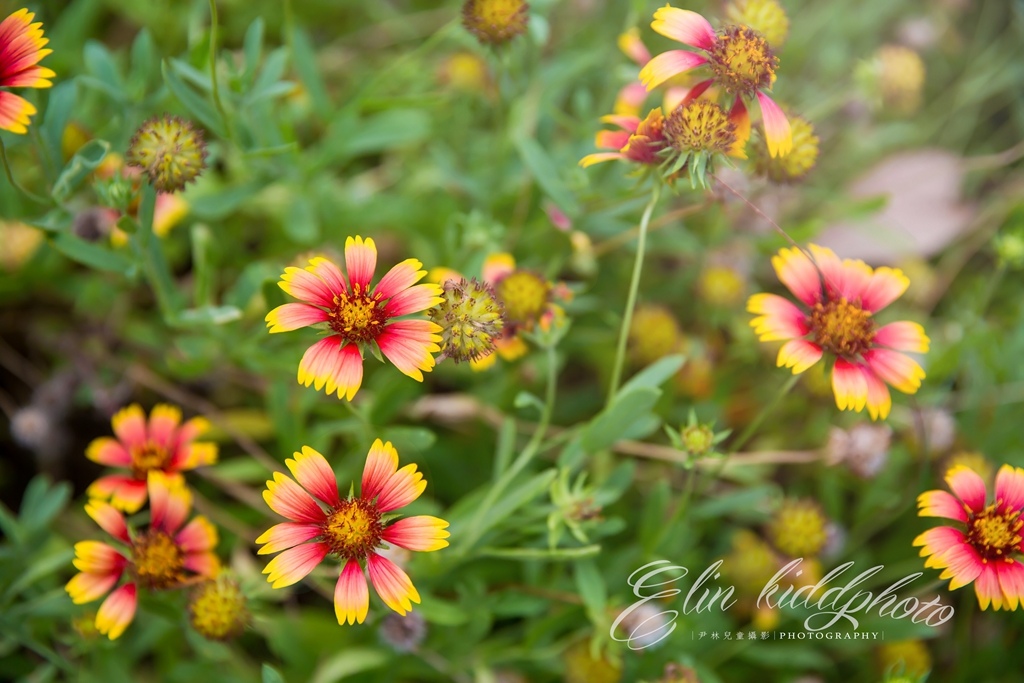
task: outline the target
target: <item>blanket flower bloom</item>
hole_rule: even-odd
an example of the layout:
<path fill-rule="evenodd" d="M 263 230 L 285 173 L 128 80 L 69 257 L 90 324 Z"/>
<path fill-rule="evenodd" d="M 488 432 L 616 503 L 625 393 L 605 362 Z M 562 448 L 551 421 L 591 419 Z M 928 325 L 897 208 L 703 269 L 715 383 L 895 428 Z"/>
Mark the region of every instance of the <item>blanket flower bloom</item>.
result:
<path fill-rule="evenodd" d="M 778 60 L 764 36 L 747 26 L 729 25 L 716 32 L 708 21 L 696 12 L 666 6 L 655 11 L 652 28 L 658 33 L 700 51 L 674 50 L 657 55 L 644 66 L 640 73 L 640 80 L 649 91 L 677 75 L 705 65 L 711 69 L 712 77 L 694 87 L 704 89 L 713 84 L 718 85 L 726 94 L 735 98 L 732 109 L 739 117 L 746 110 L 744 99 L 756 98 L 760 105 L 768 146 L 772 156 L 787 153 L 792 145 L 790 125 L 782 109 L 763 91 L 770 89 L 775 80 Z"/>
<path fill-rule="evenodd" d="M 137 605 L 138 587 L 153 591 L 174 589 L 187 585 L 196 577 L 211 578 L 219 574 L 220 564 L 213 550 L 218 540 L 216 528 L 203 516 L 197 516 L 183 526 L 191 507 L 191 494 L 182 481 L 153 470 L 148 480 L 151 515 L 149 527 L 145 532 L 131 531 L 121 513 L 108 503 L 94 500 L 86 505 L 86 513 L 126 549 L 122 550 L 101 541 L 83 541 L 76 544 L 74 566 L 80 571 L 64 587 L 76 605 L 91 602 L 110 592 L 96 613 L 95 624 L 97 630 L 112 640 L 118 638 L 133 620 Z M 125 575 L 129 580 L 111 592 Z"/>
<path fill-rule="evenodd" d="M 0 24 L 0 88 L 28 87 L 33 88 L 48 88 L 52 86 L 50 79 L 56 75 L 52 70 L 38 66 L 38 62 L 51 53 L 51 49 L 42 49 L 49 41 L 45 38 L 41 23 L 31 23 L 35 15 L 26 9 L 21 9 L 6 17 Z M 19 134 L 25 134 L 31 118 L 38 111 L 30 102 L 6 90 L 0 89 L 0 129 Z"/>
<path fill-rule="evenodd" d="M 217 444 L 193 441 L 210 428 L 206 418 L 195 417 L 182 424 L 181 410 L 171 405 L 159 404 L 153 408 L 147 421 L 144 411 L 137 403 L 118 411 L 111 420 L 116 438 L 102 437 L 93 440 L 86 449 L 86 456 L 95 462 L 111 467 L 129 469 L 128 473 L 103 476 L 89 487 L 88 494 L 91 498 L 108 500 L 116 509 L 131 513 L 138 511 L 146 501 L 148 473 L 155 471 L 162 472 L 175 479 L 182 479 L 180 472 L 216 463 L 218 453 Z"/>
<path fill-rule="evenodd" d="M 960 523 L 963 527 L 941 526 L 930 529 L 914 539 L 913 546 L 922 546 L 920 556 L 928 557 L 924 566 L 943 569 L 940 579 L 951 579 L 949 589 L 954 590 L 973 582 L 980 607 L 985 611 L 990 605 L 996 610 L 1015 611 L 1024 600 L 1024 566 L 1019 557 L 1024 550 L 1024 469 L 1004 464 L 997 473 L 995 484 L 995 502 L 986 505 L 986 485 L 979 474 L 965 466 L 955 466 L 946 473 L 945 479 L 953 495 L 941 490 L 928 491 L 918 496 L 919 516 L 949 519 Z"/>
<path fill-rule="evenodd" d="M 785 341 L 778 354 L 777 363 L 799 374 L 816 364 L 826 352 L 835 359 L 832 375 L 832 385 L 837 405 L 842 410 L 862 411 L 866 406 L 872 419 L 885 419 L 891 410 L 891 399 L 886 383 L 904 393 L 912 394 L 917 391 L 925 374 L 920 365 L 902 352 L 923 353 L 928 350 L 929 340 L 920 324 L 904 321 L 878 326 L 872 316 L 898 298 L 908 287 L 909 281 L 900 270 L 884 267 L 873 269 L 860 260 L 840 260 L 831 250 L 811 244 L 810 250 L 813 260 L 800 248 L 783 248 L 771 261 L 780 280 L 806 308 L 799 307 L 781 296 L 764 293 L 749 297 L 747 311 L 758 315 L 750 322 L 761 341 Z"/>
<path fill-rule="evenodd" d="M 303 302 L 285 304 L 270 311 L 265 319 L 272 334 L 320 324 L 333 333 L 309 347 L 299 363 L 298 382 L 346 399 L 352 400 L 360 388 L 363 375 L 363 349 L 375 354 L 377 349 L 407 376 L 422 382 L 424 373 L 433 369 L 436 361 L 431 354 L 439 351 L 440 327 L 427 319 L 396 319 L 423 311 L 442 302 L 442 288 L 435 284 L 414 284 L 426 275 L 418 259 L 408 259 L 391 268 L 374 287 L 370 285 L 376 265 L 377 253 L 374 240 L 357 237 L 347 237 L 345 249 L 346 275 L 330 260 L 320 257 L 311 259 L 307 268 L 287 267 L 279 284 L 283 291 Z"/>
<path fill-rule="evenodd" d="M 613 151 L 590 154 L 580 160 L 579 165 L 585 168 L 598 163 L 613 160 L 622 160 L 644 165 L 660 165 L 664 159 L 658 154 L 666 144 L 664 132 L 665 119 L 661 108 L 654 108 L 641 120 L 638 116 L 626 115 L 610 115 L 602 117 L 601 121 L 617 126 L 620 130 L 605 130 L 597 133 L 594 145 L 600 149 Z"/>
<path fill-rule="evenodd" d="M 391 521 L 389 514 L 415 501 L 426 488 L 426 482 L 414 463 L 398 469 L 398 454 L 390 442 L 383 443 L 377 438 L 368 452 L 358 497 L 340 498 L 334 471 L 321 454 L 308 446 L 285 462 L 295 480 L 277 471 L 262 495 L 270 508 L 290 521 L 275 525 L 255 540 L 261 547 L 258 554 L 281 553 L 268 563 L 263 571 L 274 588 L 286 587 L 304 578 L 330 554 L 344 562 L 337 582 L 334 597 L 335 611 L 339 624 L 363 623 L 368 612 L 369 594 L 363 564 L 375 589 L 387 606 L 402 616 L 411 611 L 411 603 L 420 603 L 420 597 L 407 574 L 396 564 L 377 552 L 385 543 L 412 551 L 435 551 L 447 546 L 447 521 L 431 516 L 417 516 Z"/>

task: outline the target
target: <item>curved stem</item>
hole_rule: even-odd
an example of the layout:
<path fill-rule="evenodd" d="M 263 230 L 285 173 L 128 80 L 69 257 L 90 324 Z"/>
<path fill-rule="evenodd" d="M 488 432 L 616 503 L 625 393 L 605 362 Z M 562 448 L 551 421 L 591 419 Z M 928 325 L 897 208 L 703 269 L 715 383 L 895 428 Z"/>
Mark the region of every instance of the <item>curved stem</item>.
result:
<path fill-rule="evenodd" d="M 2 161 L 7 179 L 11 186 L 33 201 L 40 204 L 49 204 L 49 201 L 34 194 L 23 187 L 18 183 L 14 177 L 9 164 L 6 152 L 6 147 L 1 137 L 0 140 L 0 159 Z"/>
<path fill-rule="evenodd" d="M 646 239 L 651 216 L 659 198 L 661 186 L 656 183 L 652 192 L 651 198 L 644 210 L 639 227 L 637 249 L 624 313 L 617 346 L 608 396 L 608 405 L 613 400 L 617 392 L 621 381 L 629 333 L 638 293 L 640 279 L 642 272 L 646 247 Z"/>

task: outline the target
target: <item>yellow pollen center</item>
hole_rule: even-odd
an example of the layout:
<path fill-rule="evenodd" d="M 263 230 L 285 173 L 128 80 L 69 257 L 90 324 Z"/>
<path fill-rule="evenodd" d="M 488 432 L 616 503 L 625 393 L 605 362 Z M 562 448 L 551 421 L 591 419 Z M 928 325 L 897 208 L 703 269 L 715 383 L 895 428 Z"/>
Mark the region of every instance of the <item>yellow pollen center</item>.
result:
<path fill-rule="evenodd" d="M 137 580 L 151 590 L 171 588 L 181 583 L 184 579 L 184 559 L 182 550 L 171 537 L 160 531 L 151 530 L 134 541 L 132 551 L 132 563 Z"/>
<path fill-rule="evenodd" d="M 768 43 L 761 34 L 748 27 L 732 25 L 719 32 L 709 52 L 709 65 L 715 76 L 716 82 L 732 95 L 754 95 L 758 90 L 771 87 L 778 64 L 778 59 L 773 53 Z"/>
<path fill-rule="evenodd" d="M 330 514 L 321 527 L 322 535 L 333 553 L 349 559 L 364 557 L 380 544 L 383 531 L 381 516 L 373 503 L 358 498 L 350 500 L 342 501 Z"/>
<path fill-rule="evenodd" d="M 1001 505 L 997 503 L 989 506 L 979 514 L 973 515 L 968 524 L 967 541 L 975 548 L 985 561 L 1003 558 L 1017 550 L 1022 540 L 1021 530 L 1024 524 L 1018 511 L 1005 509 L 999 512 Z"/>
<path fill-rule="evenodd" d="M 349 341 L 353 342 L 374 340 L 381 332 L 388 318 L 383 308 L 378 300 L 370 296 L 369 291 L 363 291 L 360 285 L 356 284 L 353 291 L 340 293 L 334 297 L 334 307 L 329 313 L 329 325 L 338 334 Z"/>
<path fill-rule="evenodd" d="M 665 136 L 671 146 L 682 153 L 703 151 L 727 153 L 736 142 L 736 126 L 718 104 L 707 100 L 698 99 L 677 107 L 670 114 L 665 125 Z"/>
<path fill-rule="evenodd" d="M 135 479 L 145 480 L 149 471 L 161 469 L 167 465 L 171 456 L 165 448 L 147 440 L 145 444 L 131 449 L 131 468 Z"/>
<path fill-rule="evenodd" d="M 515 270 L 496 285 L 496 293 L 505 306 L 506 319 L 509 325 L 531 326 L 542 315 L 549 300 L 550 284 L 541 277 L 529 271 L 521 270 Z"/>
<path fill-rule="evenodd" d="M 870 312 L 864 310 L 858 305 L 841 298 L 833 301 L 820 302 L 813 307 L 808 320 L 815 343 L 837 355 L 849 358 L 853 358 L 868 350 L 875 335 L 875 325 Z"/>

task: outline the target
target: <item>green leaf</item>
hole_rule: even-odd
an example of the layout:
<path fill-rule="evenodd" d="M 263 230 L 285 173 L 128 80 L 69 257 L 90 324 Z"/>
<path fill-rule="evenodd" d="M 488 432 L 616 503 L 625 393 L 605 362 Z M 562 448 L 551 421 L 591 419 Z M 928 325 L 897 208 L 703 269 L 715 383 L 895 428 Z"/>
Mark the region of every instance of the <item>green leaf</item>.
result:
<path fill-rule="evenodd" d="M 62 142 L 64 133 L 77 99 L 77 81 L 73 79 L 57 83 L 50 91 L 44 119 L 40 129 L 41 133 L 51 157 L 57 164 L 63 157 Z"/>
<path fill-rule="evenodd" d="M 685 363 L 685 355 L 671 355 L 660 359 L 632 377 L 621 389 L 619 393 L 625 393 L 634 389 L 649 388 L 657 388 L 665 382 L 675 376 Z"/>
<path fill-rule="evenodd" d="M 455 604 L 421 592 L 422 602 L 416 608 L 428 622 L 448 627 L 460 625 L 469 622 L 470 616 L 461 607 Z"/>
<path fill-rule="evenodd" d="M 312 203 L 307 195 L 300 191 L 292 194 L 289 207 L 285 212 L 285 217 L 282 225 L 285 234 L 293 241 L 299 244 L 310 245 L 314 243 L 320 238 L 321 230 L 320 222 Z"/>
<path fill-rule="evenodd" d="M 551 483 L 557 475 L 557 470 L 549 469 L 532 477 L 519 486 L 511 488 L 502 495 L 499 501 L 488 512 L 486 517 L 481 524 L 480 535 L 499 524 L 521 507 L 547 491 Z"/>
<path fill-rule="evenodd" d="M 204 327 L 210 325 L 223 325 L 242 318 L 242 311 L 234 306 L 226 305 L 222 306 L 204 306 L 180 311 L 174 325 L 181 327 Z"/>
<path fill-rule="evenodd" d="M 218 137 L 227 137 L 221 119 L 213 105 L 184 83 L 180 74 L 183 70 L 176 60 L 163 60 L 161 71 L 165 82 L 173 94 L 187 111 Z"/>
<path fill-rule="evenodd" d="M 541 145 L 533 137 L 517 136 L 514 142 L 521 159 L 543 191 L 570 217 L 577 215 L 579 211 L 579 206 L 573 194 L 569 191 L 560 174 L 564 165 L 555 163 Z"/>
<path fill-rule="evenodd" d="M 515 421 L 511 418 L 504 418 L 498 434 L 495 456 L 495 463 L 492 478 L 496 481 L 507 470 L 511 463 L 516 441 L 516 428 Z"/>
<path fill-rule="evenodd" d="M 422 452 L 433 446 L 437 439 L 436 433 L 424 427 L 404 426 L 394 426 L 386 428 L 381 431 L 381 440 L 391 441 L 399 452 Z"/>
<path fill-rule="evenodd" d="M 83 240 L 69 233 L 59 233 L 52 239 L 51 244 L 59 251 L 75 261 L 99 270 L 114 272 L 127 276 L 133 276 L 136 270 L 136 264 L 123 254 L 112 250 L 106 247 Z"/>
<path fill-rule="evenodd" d="M 335 683 L 355 674 L 383 667 L 392 661 L 393 655 L 377 649 L 354 647 L 347 647 L 341 652 L 325 660 L 317 669 L 311 679 L 311 683 Z M 263 683 L 267 683 L 266 678 Z"/>
<path fill-rule="evenodd" d="M 595 417 L 583 431 L 581 445 L 586 452 L 593 453 L 608 448 L 624 437 L 628 430 L 634 426 L 637 421 L 647 418 L 661 393 L 657 388 L 643 387 L 618 394 L 610 406 Z"/>
<path fill-rule="evenodd" d="M 262 667 L 262 683 L 286 683 L 285 680 L 279 672 L 268 664 L 264 663 Z"/>
<path fill-rule="evenodd" d="M 104 140 L 93 140 L 82 146 L 65 166 L 59 175 L 53 187 L 52 195 L 59 204 L 65 202 L 84 180 L 100 165 L 107 155 L 110 149 L 110 144 Z"/>
<path fill-rule="evenodd" d="M 310 97 L 317 115 L 322 119 L 329 118 L 333 109 L 316 60 L 316 53 L 311 40 L 304 30 L 296 26 L 292 31 L 290 45 L 295 68 Z"/>
<path fill-rule="evenodd" d="M 250 25 L 246 32 L 243 43 L 243 52 L 245 59 L 245 68 L 243 76 L 243 80 L 246 84 L 251 83 L 261 60 L 264 38 L 264 32 L 265 24 L 262 17 L 257 17 Z"/>
<path fill-rule="evenodd" d="M 131 66 L 130 81 L 140 97 L 145 92 L 148 84 L 158 79 L 160 58 L 151 34 L 147 28 L 143 28 L 137 35 L 132 45 L 131 52 Z"/>
<path fill-rule="evenodd" d="M 413 145 L 426 140 L 431 132 L 431 119 L 427 113 L 418 109 L 390 109 L 360 121 L 354 121 L 350 118 L 338 118 L 331 125 L 320 156 L 318 160 L 318 166 L 328 165 L 360 156 Z"/>
<path fill-rule="evenodd" d="M 586 608 L 590 621 L 599 629 L 606 621 L 604 615 L 607 605 L 607 587 L 595 563 L 591 559 L 576 563 L 574 569 L 575 579 L 578 592 Z"/>
<path fill-rule="evenodd" d="M 61 482 L 52 486 L 45 475 L 37 475 L 29 484 L 25 491 L 19 515 L 23 525 L 28 531 L 40 530 L 46 527 L 60 512 L 64 508 L 71 496 L 71 485 L 67 482 Z"/>
<path fill-rule="evenodd" d="M 102 89 L 119 101 L 127 100 L 124 83 L 114 60 L 107 48 L 100 42 L 93 40 L 89 40 L 84 47 L 83 58 L 87 72 L 102 85 Z"/>
<path fill-rule="evenodd" d="M 497 548 L 485 547 L 474 553 L 481 556 L 523 561 L 535 561 L 539 560 L 556 561 L 571 561 L 599 554 L 601 549 L 599 543 L 575 548 Z"/>

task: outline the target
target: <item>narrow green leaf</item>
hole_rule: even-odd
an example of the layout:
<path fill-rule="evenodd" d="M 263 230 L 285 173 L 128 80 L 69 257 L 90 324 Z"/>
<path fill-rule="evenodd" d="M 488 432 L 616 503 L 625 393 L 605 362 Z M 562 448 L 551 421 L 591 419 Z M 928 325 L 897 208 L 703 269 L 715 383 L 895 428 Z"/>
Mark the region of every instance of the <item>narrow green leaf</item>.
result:
<path fill-rule="evenodd" d="M 51 244 L 59 251 L 68 257 L 84 265 L 100 270 L 119 273 L 126 276 L 132 276 L 136 271 L 136 264 L 122 253 L 113 251 L 109 248 L 83 240 L 69 233 L 59 233 L 52 239 Z"/>
<path fill-rule="evenodd" d="M 487 557 L 525 561 L 547 560 L 552 561 L 571 561 L 600 554 L 601 547 L 598 543 L 577 548 L 494 548 L 486 547 L 479 550 L 476 554 Z"/>
<path fill-rule="evenodd" d="M 80 148 L 64 167 L 53 186 L 52 195 L 59 204 L 65 202 L 78 187 L 102 162 L 110 150 L 110 144 L 104 140 L 92 140 Z"/>
<path fill-rule="evenodd" d="M 632 377 L 629 381 L 624 384 L 619 393 L 625 393 L 634 389 L 647 388 L 657 388 L 676 374 L 682 367 L 685 362 L 685 355 L 671 355 L 660 359 Z"/>
<path fill-rule="evenodd" d="M 181 69 L 175 65 L 175 60 L 168 61 L 166 60 L 162 62 L 161 70 L 164 80 L 170 90 L 188 112 L 218 137 L 226 137 L 221 119 L 211 103 L 199 95 L 187 85 L 183 81 L 179 74 Z"/>
<path fill-rule="evenodd" d="M 286 683 L 285 680 L 279 672 L 268 664 L 264 663 L 262 667 L 262 683 Z"/>
<path fill-rule="evenodd" d="M 586 452 L 593 453 L 608 448 L 624 437 L 628 430 L 638 421 L 649 416 L 650 412 L 662 392 L 656 388 L 643 387 L 618 394 L 610 406 L 595 417 L 583 431 L 581 445 Z"/>

